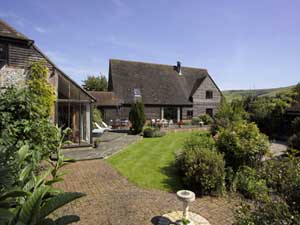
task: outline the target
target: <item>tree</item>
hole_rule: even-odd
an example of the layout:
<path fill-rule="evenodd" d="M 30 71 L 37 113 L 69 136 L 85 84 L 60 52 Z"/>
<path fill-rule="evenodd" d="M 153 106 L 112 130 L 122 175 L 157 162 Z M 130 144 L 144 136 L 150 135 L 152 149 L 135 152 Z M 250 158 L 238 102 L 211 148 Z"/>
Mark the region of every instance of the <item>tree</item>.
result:
<path fill-rule="evenodd" d="M 88 91 L 107 91 L 108 84 L 107 79 L 104 75 L 99 75 L 101 76 L 88 76 L 86 80 L 82 81 L 84 82 L 83 87 Z"/>
<path fill-rule="evenodd" d="M 219 109 L 214 118 L 214 122 L 212 125 L 211 130 L 213 134 L 214 134 L 221 129 L 230 127 L 236 122 L 242 121 L 247 119 L 248 117 L 248 113 L 243 109 L 242 102 L 238 101 L 233 101 L 230 105 L 223 97 L 220 104 Z"/>
<path fill-rule="evenodd" d="M 129 113 L 129 119 L 132 125 L 133 133 L 135 134 L 140 134 L 146 121 L 146 118 L 144 110 L 144 106 L 142 102 L 137 102 L 132 104 L 131 109 Z"/>
<path fill-rule="evenodd" d="M 92 111 L 92 117 L 93 127 L 97 128 L 96 127 L 94 124 L 95 123 L 96 123 L 100 124 L 102 121 L 101 111 L 99 111 L 99 109 L 95 106 L 93 106 Z"/>

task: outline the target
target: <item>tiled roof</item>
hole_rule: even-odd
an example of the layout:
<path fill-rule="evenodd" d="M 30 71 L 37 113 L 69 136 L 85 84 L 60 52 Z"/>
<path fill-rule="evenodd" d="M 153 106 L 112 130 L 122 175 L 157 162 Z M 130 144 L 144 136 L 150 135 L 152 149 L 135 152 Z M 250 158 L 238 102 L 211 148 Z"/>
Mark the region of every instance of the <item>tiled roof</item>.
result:
<path fill-rule="evenodd" d="M 0 36 L 8 38 L 19 39 L 17 40 L 33 41 L 31 40 L 23 34 L 17 31 L 12 27 L 8 24 L 2 20 L 0 18 Z"/>
<path fill-rule="evenodd" d="M 181 67 L 182 75 L 178 75 L 177 66 L 130 61 L 112 59 L 110 60 L 109 77 L 109 90 L 114 92 L 125 104 L 131 104 L 134 100 L 134 89 L 140 89 L 142 100 L 144 104 L 163 105 L 192 105 L 192 103 L 189 99 L 200 85 L 205 77 L 209 76 L 209 75 L 206 69 L 193 68 L 189 67 Z"/>
<path fill-rule="evenodd" d="M 93 96 L 96 100 L 96 102 L 95 104 L 99 106 L 117 106 L 121 104 L 121 102 L 119 98 L 112 92 L 98 91 L 89 91 L 88 93 Z"/>

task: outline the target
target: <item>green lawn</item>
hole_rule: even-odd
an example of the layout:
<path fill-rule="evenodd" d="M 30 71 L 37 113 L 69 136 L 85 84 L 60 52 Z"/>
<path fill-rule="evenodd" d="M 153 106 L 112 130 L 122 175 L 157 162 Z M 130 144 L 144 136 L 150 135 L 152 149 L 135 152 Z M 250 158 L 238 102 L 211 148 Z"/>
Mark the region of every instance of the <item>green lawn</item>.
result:
<path fill-rule="evenodd" d="M 136 184 L 141 187 L 155 188 L 167 191 L 174 191 L 180 189 L 182 186 L 179 178 L 176 174 L 174 170 L 175 169 L 173 165 L 175 157 L 175 152 L 181 149 L 184 139 L 192 133 L 188 132 L 169 133 L 165 136 L 160 138 L 146 138 L 136 143 L 129 146 L 119 153 L 106 160 L 123 175 Z"/>

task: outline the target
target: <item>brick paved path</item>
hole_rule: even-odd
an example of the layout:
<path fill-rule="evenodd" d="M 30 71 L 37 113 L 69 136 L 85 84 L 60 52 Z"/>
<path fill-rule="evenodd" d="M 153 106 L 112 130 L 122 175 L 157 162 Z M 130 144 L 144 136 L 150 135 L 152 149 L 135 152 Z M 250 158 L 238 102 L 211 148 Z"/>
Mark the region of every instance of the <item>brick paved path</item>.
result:
<path fill-rule="evenodd" d="M 77 162 L 64 167 L 70 172 L 65 176 L 65 181 L 58 186 L 66 191 L 77 191 L 86 193 L 87 196 L 68 205 L 53 214 L 56 216 L 71 214 L 75 214 L 81 217 L 81 221 L 75 224 L 84 225 L 149 225 L 154 224 L 150 221 L 156 216 L 159 216 L 168 212 L 181 209 L 181 205 L 176 198 L 176 194 L 155 190 L 138 188 L 116 172 L 112 167 L 102 160 L 93 160 Z M 206 197 L 204 198 L 199 198 L 191 205 L 190 210 L 203 216 L 213 225 L 227 225 L 232 224 L 233 218 L 232 207 L 235 203 L 223 198 L 214 198 Z"/>

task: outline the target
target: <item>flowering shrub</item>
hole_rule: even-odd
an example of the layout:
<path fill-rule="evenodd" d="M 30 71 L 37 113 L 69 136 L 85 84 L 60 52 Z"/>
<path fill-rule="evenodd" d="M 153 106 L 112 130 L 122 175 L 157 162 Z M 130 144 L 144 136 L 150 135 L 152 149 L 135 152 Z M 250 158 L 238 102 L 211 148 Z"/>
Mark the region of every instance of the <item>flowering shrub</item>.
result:
<path fill-rule="evenodd" d="M 269 201 L 265 203 L 257 202 L 253 210 L 249 205 L 243 205 L 237 210 L 236 215 L 236 221 L 233 225 L 278 225 L 282 224 L 287 225 L 299 225 L 300 218 L 298 213 L 291 211 L 289 207 L 284 201 L 277 200 L 275 201 Z"/>
<path fill-rule="evenodd" d="M 268 186 L 272 189 L 283 198 L 292 209 L 297 210 L 300 214 L 300 191 L 299 193 L 300 187 L 300 158 L 285 158 L 280 161 L 276 160 L 270 160 L 265 162 L 260 172 L 261 177 L 266 180 Z"/>

